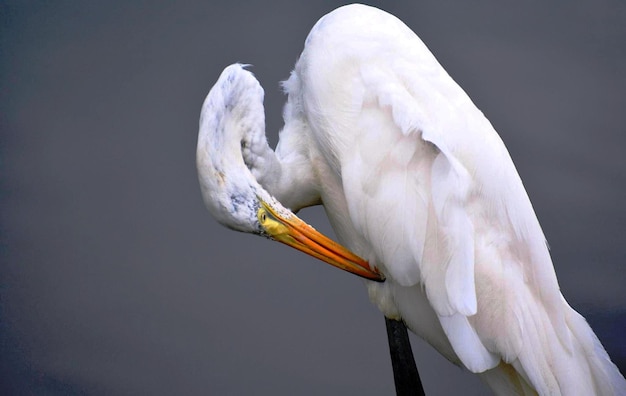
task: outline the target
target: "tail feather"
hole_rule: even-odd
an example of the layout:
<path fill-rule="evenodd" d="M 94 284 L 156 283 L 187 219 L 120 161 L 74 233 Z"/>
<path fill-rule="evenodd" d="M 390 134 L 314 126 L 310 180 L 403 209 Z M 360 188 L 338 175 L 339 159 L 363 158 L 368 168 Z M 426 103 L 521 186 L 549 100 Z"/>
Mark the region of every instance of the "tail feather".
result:
<path fill-rule="evenodd" d="M 566 344 L 559 341 L 552 326 L 543 326 L 543 334 L 532 333 L 526 335 L 530 337 L 525 342 L 526 346 L 515 361 L 511 363 L 521 378 L 525 378 L 530 385 L 541 395 L 597 395 L 608 396 L 626 395 L 626 381 L 612 362 L 604 348 L 593 331 L 584 318 L 573 309 L 563 299 L 563 312 L 570 342 Z M 523 395 L 527 393 L 517 393 Z"/>
<path fill-rule="evenodd" d="M 529 325 L 524 333 L 524 345 L 516 359 L 508 363 L 502 361 L 497 367 L 480 374 L 482 378 L 497 395 L 592 395 L 613 396 L 626 395 L 626 381 L 618 369 L 612 362 L 596 335 L 583 317 L 574 310 L 563 299 L 563 313 L 567 331 L 566 338 L 558 337 L 554 328 L 543 316 L 542 310 L 532 310 L 534 315 L 527 316 L 527 320 L 534 320 L 533 325 Z M 561 342 L 560 339 L 568 339 L 567 343 Z"/>
<path fill-rule="evenodd" d="M 608 355 L 601 343 L 584 318 L 570 307 L 566 320 L 569 327 L 574 337 L 578 342 L 580 346 L 581 352 L 584 356 L 590 375 L 593 380 L 593 387 L 597 395 L 626 395 L 626 381 Z"/>

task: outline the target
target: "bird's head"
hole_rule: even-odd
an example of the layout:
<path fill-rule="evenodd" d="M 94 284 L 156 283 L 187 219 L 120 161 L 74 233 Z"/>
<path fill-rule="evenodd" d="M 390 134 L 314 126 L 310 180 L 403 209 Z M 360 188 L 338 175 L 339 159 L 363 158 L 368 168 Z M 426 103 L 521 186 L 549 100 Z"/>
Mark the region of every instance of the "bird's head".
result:
<path fill-rule="evenodd" d="M 219 223 L 234 230 L 261 235 L 288 245 L 339 268 L 371 280 L 383 281 L 384 277 L 361 258 L 317 231 L 280 203 L 259 183 L 258 179 L 269 180 L 280 175 L 280 167 L 265 138 L 264 125 L 263 90 L 254 76 L 240 65 L 232 65 L 227 67 L 209 93 L 202 107 L 197 150 L 197 166 L 201 191 L 208 210 Z"/>

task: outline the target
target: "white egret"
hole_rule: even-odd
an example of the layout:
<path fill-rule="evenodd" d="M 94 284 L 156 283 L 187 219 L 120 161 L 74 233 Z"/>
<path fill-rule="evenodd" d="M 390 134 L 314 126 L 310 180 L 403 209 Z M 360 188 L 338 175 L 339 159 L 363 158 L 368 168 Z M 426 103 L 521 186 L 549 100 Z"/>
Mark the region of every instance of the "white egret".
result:
<path fill-rule="evenodd" d="M 275 152 L 268 146 L 264 130 L 263 90 L 251 73 L 237 63 L 226 68 L 202 105 L 197 152 L 197 163 L 202 194 L 210 212 L 222 224 L 236 230 L 268 236 L 373 281 L 365 281 L 372 301 L 390 318 L 398 318 L 452 362 L 480 375 L 497 394 L 588 395 L 626 394 L 626 382 L 583 317 L 573 310 L 561 295 L 545 239 L 529 199 L 506 148 L 490 123 L 436 60 L 420 39 L 396 17 L 369 6 L 343 6 L 320 19 L 310 33 L 294 70 L 284 85 L 288 98 L 284 113 L 285 123 Z M 320 235 L 291 213 L 297 209 L 322 203 L 339 240 L 345 248 Z"/>

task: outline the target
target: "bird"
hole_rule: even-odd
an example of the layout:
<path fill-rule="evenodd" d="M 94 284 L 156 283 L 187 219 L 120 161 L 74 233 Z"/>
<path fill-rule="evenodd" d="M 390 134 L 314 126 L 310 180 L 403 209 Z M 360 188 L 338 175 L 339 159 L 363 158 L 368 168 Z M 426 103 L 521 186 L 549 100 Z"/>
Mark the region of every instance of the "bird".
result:
<path fill-rule="evenodd" d="M 452 79 L 417 35 L 397 17 L 371 6 L 352 4 L 335 9 L 321 18 L 311 29 L 294 69 L 282 86 L 288 98 L 283 111 L 284 124 L 274 151 L 265 136 L 264 90 L 245 64 L 233 64 L 225 68 L 202 104 L 196 158 L 200 190 L 208 210 L 219 223 L 233 230 L 256 234 L 283 243 L 363 278 L 370 298 L 386 317 L 399 320 L 453 363 L 479 375 L 497 395 L 626 395 L 626 382 L 585 319 L 571 308 L 561 293 L 543 231 L 513 161 L 497 131 L 460 86 Z M 339 242 L 333 242 L 296 216 L 299 209 L 322 204 Z"/>

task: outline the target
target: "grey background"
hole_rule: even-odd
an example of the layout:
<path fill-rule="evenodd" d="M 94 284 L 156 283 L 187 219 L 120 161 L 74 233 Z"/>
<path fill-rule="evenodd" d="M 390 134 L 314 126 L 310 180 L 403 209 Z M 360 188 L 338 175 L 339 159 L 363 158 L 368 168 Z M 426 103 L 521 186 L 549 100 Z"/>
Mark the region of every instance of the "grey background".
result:
<path fill-rule="evenodd" d="M 224 66 L 237 61 L 249 63 L 266 90 L 267 127 L 272 143 L 277 141 L 283 97 L 277 83 L 288 76 L 309 30 L 319 17 L 343 3 L 331 1 L 215 2 L 125 1 L 3 1 L 0 5 L 0 197 L 1 201 L 0 290 L 0 394 L 350 394 L 369 395 L 394 394 L 382 316 L 369 302 L 361 281 L 279 244 L 220 228 L 204 209 L 197 184 L 194 157 L 200 104 Z M 586 315 L 617 362 L 626 367 L 626 291 L 625 285 L 626 185 L 626 4 L 620 0 L 597 1 L 461 2 L 433 1 L 373 2 L 398 16 L 422 37 L 444 66 L 492 121 L 510 150 L 548 238 L 564 295 L 574 307 Z M 428 394 L 485 394 L 479 380 L 446 362 L 420 340 L 412 338 L 419 366 Z M 303 210 L 302 216 L 326 233 L 331 233 L 320 209 Z"/>

